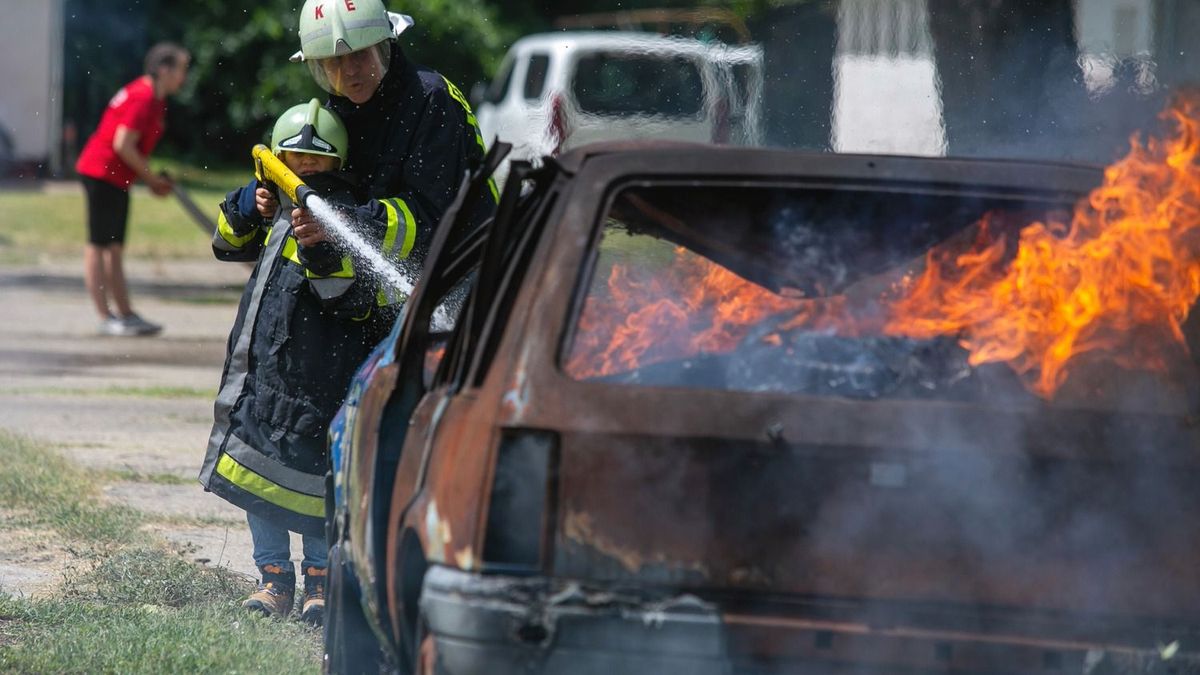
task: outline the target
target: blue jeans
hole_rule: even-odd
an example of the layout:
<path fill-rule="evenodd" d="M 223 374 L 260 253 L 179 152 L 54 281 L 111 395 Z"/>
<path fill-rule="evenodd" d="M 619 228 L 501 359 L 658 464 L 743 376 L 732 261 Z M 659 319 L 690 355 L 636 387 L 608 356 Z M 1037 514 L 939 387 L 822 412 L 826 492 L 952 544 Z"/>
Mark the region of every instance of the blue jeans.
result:
<path fill-rule="evenodd" d="M 248 513 L 247 518 L 253 542 L 253 558 L 256 565 L 260 568 L 265 565 L 279 565 L 285 569 L 291 569 L 290 535 L 287 529 L 255 515 Z M 326 568 L 328 563 L 328 546 L 325 537 L 302 535 L 303 553 L 302 570 L 309 567 Z"/>

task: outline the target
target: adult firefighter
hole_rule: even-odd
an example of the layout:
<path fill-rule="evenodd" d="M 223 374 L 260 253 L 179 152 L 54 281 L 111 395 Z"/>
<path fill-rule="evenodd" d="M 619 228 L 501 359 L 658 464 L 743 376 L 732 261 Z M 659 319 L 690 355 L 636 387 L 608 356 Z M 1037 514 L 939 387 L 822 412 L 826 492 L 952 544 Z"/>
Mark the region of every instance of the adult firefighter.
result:
<path fill-rule="evenodd" d="M 420 263 L 436 225 L 453 198 L 467 170 L 481 161 L 486 148 L 474 115 L 461 91 L 440 73 L 410 61 L 395 38 L 414 24 L 410 16 L 387 12 L 381 0 L 306 0 L 300 14 L 301 50 L 290 59 L 307 64 L 317 84 L 331 95 L 326 105 L 343 119 L 350 135 L 350 154 L 346 167 L 362 181 L 371 197 L 384 202 L 391 226 L 415 234 L 409 263 Z M 481 221 L 494 211 L 497 194 L 493 183 L 490 195 L 484 195 L 472 206 Z M 311 213 L 299 214 L 300 223 L 311 222 Z M 420 270 L 419 264 L 408 264 L 410 270 Z"/>
<path fill-rule="evenodd" d="M 354 175 L 369 200 L 359 206 L 359 221 L 383 223 L 378 230 L 364 233 L 383 255 L 411 271 L 418 271 L 435 228 L 468 171 L 482 160 L 485 148 L 474 117 L 462 93 L 440 74 L 409 61 L 395 40 L 413 21 L 407 16 L 388 13 L 380 0 L 305 0 L 300 21 L 301 50 L 292 60 L 306 62 L 318 84 L 331 95 L 325 106 L 336 112 L 347 128 L 349 151 L 343 168 Z M 251 420 L 276 447 L 324 447 L 324 432 L 338 405 L 314 407 L 307 401 L 282 395 L 270 379 L 275 376 L 258 368 L 252 352 L 238 374 L 227 372 L 217 403 L 217 416 L 200 479 L 206 488 L 247 510 L 301 533 L 322 533 L 325 466 L 297 460 L 286 452 L 262 451 L 249 442 L 247 428 L 236 420 Z M 394 317 L 403 297 L 385 285 L 350 251 L 339 248 L 340 261 L 321 297 L 326 302 L 336 301 L 331 292 L 373 299 L 366 320 Z M 308 210 L 288 204 L 293 232 L 302 239 L 324 229 Z M 305 329 L 282 315 L 272 333 L 279 350 Z M 258 212 L 270 212 L 279 204 L 276 196 L 260 186 L 253 195 Z M 495 190 L 470 207 L 479 221 L 494 213 Z M 329 381 L 339 383 L 338 404 L 360 358 Z M 286 369 L 302 377 L 306 364 L 301 358 Z M 302 294 L 315 292 L 310 286 L 296 289 L 298 306 Z M 310 353 L 310 359 L 325 359 L 327 354 L 319 350 Z M 368 351 L 381 335 L 371 334 L 365 347 Z"/>

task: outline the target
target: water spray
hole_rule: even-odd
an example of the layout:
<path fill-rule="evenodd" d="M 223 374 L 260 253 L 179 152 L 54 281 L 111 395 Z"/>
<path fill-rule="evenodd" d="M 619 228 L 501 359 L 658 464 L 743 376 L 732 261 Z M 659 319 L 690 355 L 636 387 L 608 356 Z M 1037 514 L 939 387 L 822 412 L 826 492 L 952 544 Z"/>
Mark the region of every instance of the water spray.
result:
<path fill-rule="evenodd" d="M 312 211 L 314 216 L 335 235 L 338 241 L 354 251 L 357 257 L 365 262 L 386 284 L 407 296 L 411 296 L 415 284 L 399 271 L 396 266 L 385 259 L 377 248 L 373 246 L 335 209 L 327 203 L 266 146 L 259 144 L 254 146 L 251 153 L 255 163 L 255 175 L 260 182 L 273 184 L 285 192 L 296 204 Z M 445 307 L 441 305 L 433 313 L 433 330 L 449 330 L 455 323 Z"/>

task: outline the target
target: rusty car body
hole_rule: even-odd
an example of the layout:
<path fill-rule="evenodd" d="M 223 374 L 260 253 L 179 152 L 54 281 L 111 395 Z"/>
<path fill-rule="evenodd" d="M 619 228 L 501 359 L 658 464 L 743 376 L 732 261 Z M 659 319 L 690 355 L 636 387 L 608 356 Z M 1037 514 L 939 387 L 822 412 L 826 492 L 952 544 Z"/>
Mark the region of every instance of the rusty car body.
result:
<path fill-rule="evenodd" d="M 732 350 L 689 350 L 668 335 L 641 349 L 644 363 L 586 364 L 587 302 L 605 290 L 614 265 L 644 258 L 661 267 L 687 251 L 781 297 L 846 295 L 870 287 L 987 213 L 1041 214 L 1069 208 L 1101 180 L 1097 169 L 1065 165 L 930 158 L 817 155 L 778 150 L 644 144 L 586 147 L 537 167 L 515 164 L 494 222 L 475 232 L 449 218 L 439 230 L 420 282 L 397 328 L 356 380 L 334 436 L 340 459 L 328 649 L 335 672 L 389 667 L 425 673 L 870 673 L 1193 672 L 1200 641 L 1200 515 L 1194 373 L 1161 379 L 1110 367 L 1051 401 L 1030 395 L 1004 366 L 967 366 L 953 344 L 778 329 L 736 336 Z M 451 332 L 434 330 L 439 305 L 467 288 Z M 681 330 L 699 332 L 683 314 Z M 593 344 L 593 357 L 614 354 Z"/>

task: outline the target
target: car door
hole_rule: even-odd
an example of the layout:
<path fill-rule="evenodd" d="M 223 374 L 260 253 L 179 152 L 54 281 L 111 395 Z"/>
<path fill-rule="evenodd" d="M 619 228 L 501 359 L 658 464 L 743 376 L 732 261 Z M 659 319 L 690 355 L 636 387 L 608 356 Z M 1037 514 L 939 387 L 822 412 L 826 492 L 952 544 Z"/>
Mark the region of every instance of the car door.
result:
<path fill-rule="evenodd" d="M 406 426 L 404 448 L 395 481 L 389 525 L 386 569 L 401 576 L 388 578 L 388 591 L 400 644 L 411 636 L 425 563 L 446 561 L 441 550 L 426 550 L 413 531 L 425 533 L 430 522 L 456 522 L 454 515 L 478 511 L 477 495 L 461 495 L 462 499 L 439 502 L 440 515 L 421 513 L 440 479 L 444 485 L 448 478 L 438 467 L 460 474 L 467 470 L 481 477 L 488 451 L 487 446 L 452 447 L 451 420 L 459 423 L 454 432 L 460 432 L 464 418 L 486 434 L 487 414 L 475 415 L 470 408 L 508 322 L 546 216 L 555 201 L 553 187 L 558 168 L 552 165 L 535 170 L 526 162 L 514 162 L 512 178 L 502 195 L 496 218 L 484 230 L 449 248 L 434 263 L 432 279 L 445 279 L 442 289 L 452 288 L 451 280 L 470 283 L 453 329 L 441 347 L 431 338 L 437 334 L 420 327 L 422 319 L 428 324 L 432 299 L 416 306 L 412 338 L 397 359 L 410 366 L 401 370 L 396 389 L 395 408 L 387 414 L 388 423 Z M 469 530 L 455 525 L 454 542 L 471 539 Z M 443 451 L 457 454 L 455 458 L 434 457 Z M 426 536 L 427 543 L 437 538 Z"/>

